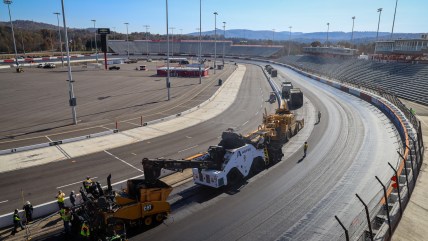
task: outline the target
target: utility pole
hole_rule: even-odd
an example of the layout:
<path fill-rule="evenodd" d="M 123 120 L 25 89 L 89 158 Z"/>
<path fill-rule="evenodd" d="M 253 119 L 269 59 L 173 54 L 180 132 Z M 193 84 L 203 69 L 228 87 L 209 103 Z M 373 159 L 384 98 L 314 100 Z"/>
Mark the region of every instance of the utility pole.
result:
<path fill-rule="evenodd" d="M 291 41 L 291 32 L 292 26 L 289 26 L 289 30 L 290 28 L 289 33 L 289 42 L 288 53 L 288 57 L 290 55 Z"/>
<path fill-rule="evenodd" d="M 17 69 L 19 66 L 18 58 L 17 53 L 16 43 L 14 33 L 13 22 L 12 24 L 11 16 L 10 5 L 12 2 L 12 0 L 4 0 L 4 2 L 8 7 L 9 16 L 11 28 L 13 40 L 15 55 L 15 60 Z"/>
<path fill-rule="evenodd" d="M 378 37 L 380 22 L 381 16 L 382 8 L 378 8 L 377 11 L 378 12 L 379 12 L 378 26 L 377 29 L 376 41 L 378 41 Z"/>
<path fill-rule="evenodd" d="M 199 13 L 200 17 L 199 22 L 200 22 L 199 29 L 199 61 L 198 59 L 199 67 L 199 84 L 201 84 L 202 83 L 201 78 L 202 74 L 201 73 L 201 66 L 202 62 L 201 55 L 202 50 L 201 43 L 201 30 L 202 32 L 201 25 L 201 7 L 202 3 L 201 5 L 202 0 L 200 0 L 200 15 Z"/>
<path fill-rule="evenodd" d="M 146 32 L 146 47 L 147 61 L 149 58 L 149 49 L 148 44 L 149 46 L 148 37 L 148 30 L 150 26 L 151 25 L 143 25 L 144 28 L 145 26 Z"/>
<path fill-rule="evenodd" d="M 69 86 L 69 103 L 72 108 L 72 114 L 73 122 L 76 126 L 77 122 L 77 118 L 76 111 L 75 105 L 76 107 L 76 99 L 74 93 L 73 82 L 71 70 L 70 60 L 69 45 L 67 31 L 66 21 L 64 7 L 64 0 L 61 0 L 62 8 L 63 23 L 64 27 L 66 48 L 67 58 L 68 70 L 68 74 L 69 80 L 68 78 Z"/>
<path fill-rule="evenodd" d="M 224 68 L 225 60 L 224 62 L 225 54 L 225 43 L 226 39 L 225 34 L 225 30 L 226 22 L 223 22 L 224 37 L 223 44 L 223 59 L 222 57 L 223 66 Z"/>
<path fill-rule="evenodd" d="M 98 65 L 98 55 L 97 46 L 97 42 L 96 38 L 97 32 L 95 26 L 96 20 L 91 20 L 94 24 L 94 32 L 95 30 L 94 35 L 95 47 L 96 57 L 96 61 Z"/>
<path fill-rule="evenodd" d="M 392 39 L 394 31 L 395 20 L 397 7 L 398 1 L 399 0 L 396 0 L 395 9 L 394 13 L 393 22 L 391 34 L 391 37 L 390 38 Z"/>
<path fill-rule="evenodd" d="M 354 27 L 355 16 L 353 16 L 352 19 L 353 22 L 352 27 L 351 41 L 351 45 L 353 43 L 353 39 Z"/>
<path fill-rule="evenodd" d="M 216 18 L 218 14 L 217 12 L 212 13 L 214 14 L 215 18 L 215 44 L 214 48 L 215 46 L 214 51 L 215 49 L 214 54 L 214 59 L 215 57 L 214 62 L 214 75 L 216 72 L 216 44 L 217 40 L 216 27 Z"/>
<path fill-rule="evenodd" d="M 62 47 L 61 30 L 60 32 L 59 17 L 60 13 L 58 12 L 54 12 L 56 13 L 52 13 L 55 14 L 57 16 L 58 28 L 59 42 L 61 54 L 61 57 L 62 67 L 64 67 L 63 50 Z"/>
<path fill-rule="evenodd" d="M 127 34 L 126 33 L 127 48 L 127 58 L 129 61 L 130 56 L 129 58 L 129 44 L 128 31 L 128 27 L 129 23 L 127 22 L 123 24 L 127 25 L 126 26 Z"/>
<path fill-rule="evenodd" d="M 327 39 L 326 44 L 328 47 L 329 37 L 329 27 L 330 23 L 327 23 L 327 28 L 328 26 L 327 31 Z"/>
<path fill-rule="evenodd" d="M 272 29 L 272 47 L 274 44 L 274 39 L 275 29 Z"/>
<path fill-rule="evenodd" d="M 166 23 L 167 41 L 167 76 L 166 80 L 167 94 L 167 99 L 169 102 L 170 98 L 170 68 L 169 64 L 170 60 L 169 55 L 169 32 L 168 11 L 168 0 L 166 0 Z"/>

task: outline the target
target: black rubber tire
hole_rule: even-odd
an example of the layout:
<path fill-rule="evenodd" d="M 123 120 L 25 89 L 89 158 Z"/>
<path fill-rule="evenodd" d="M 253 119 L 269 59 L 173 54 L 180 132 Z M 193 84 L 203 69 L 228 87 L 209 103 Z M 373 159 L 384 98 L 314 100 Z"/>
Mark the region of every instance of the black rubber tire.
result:
<path fill-rule="evenodd" d="M 263 158 L 259 157 L 256 157 L 253 161 L 250 172 L 252 177 L 253 176 L 256 175 L 265 169 L 265 164 Z"/>
<path fill-rule="evenodd" d="M 238 185 L 243 179 L 243 177 L 242 175 L 237 168 L 233 168 L 227 175 L 227 185 L 231 187 Z"/>

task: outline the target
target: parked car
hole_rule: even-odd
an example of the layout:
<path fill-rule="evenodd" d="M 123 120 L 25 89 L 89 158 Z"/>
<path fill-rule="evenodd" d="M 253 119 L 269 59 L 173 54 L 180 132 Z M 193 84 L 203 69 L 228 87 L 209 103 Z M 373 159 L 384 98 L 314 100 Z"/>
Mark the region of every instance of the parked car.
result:
<path fill-rule="evenodd" d="M 44 68 L 56 68 L 56 65 L 52 63 L 45 63 L 43 67 Z"/>
<path fill-rule="evenodd" d="M 112 66 L 108 68 L 110 69 L 108 70 L 120 70 L 120 67 L 116 66 Z"/>

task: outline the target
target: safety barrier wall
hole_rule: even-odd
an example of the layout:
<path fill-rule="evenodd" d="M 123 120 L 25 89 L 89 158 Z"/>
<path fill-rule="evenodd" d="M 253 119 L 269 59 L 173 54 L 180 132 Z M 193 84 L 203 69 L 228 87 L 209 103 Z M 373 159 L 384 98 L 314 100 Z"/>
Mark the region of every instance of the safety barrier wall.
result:
<path fill-rule="evenodd" d="M 386 240 L 390 238 L 392 231 L 398 224 L 401 217 L 402 207 L 408 203 L 411 193 L 410 189 L 414 188 L 416 175 L 414 171 L 413 157 L 416 159 L 416 167 L 418 172 L 423 160 L 421 153 L 423 153 L 422 135 L 420 125 L 416 119 L 400 101 L 394 96 L 391 98 L 383 98 L 386 94 L 380 92 L 381 96 L 371 92 L 359 89 L 360 86 L 355 87 L 342 83 L 323 78 L 286 64 L 267 61 L 272 64 L 280 65 L 291 69 L 303 75 L 353 95 L 375 106 L 387 116 L 395 126 L 402 141 L 402 153 L 398 152 L 402 157 L 395 167 L 397 174 L 397 182 L 401 190 L 399 191 L 392 187 L 393 182 L 391 180 L 386 183 L 388 206 L 385 202 L 382 189 L 369 202 L 367 206 L 367 211 L 363 210 L 354 219 L 349 226 L 343 234 L 339 240 L 349 239 L 349 233 L 352 240 L 364 240 L 372 235 L 376 235 L 377 239 Z M 375 226 L 377 231 L 373 232 L 364 221 L 367 212 L 369 213 L 370 227 Z M 417 146 L 411 145 L 408 139 L 417 136 Z M 391 226 L 390 229 L 385 216 L 386 208 L 390 216 Z M 410 146 L 414 147 L 414 153 L 411 153 Z M 409 158 L 411 163 L 411 168 L 408 168 Z M 408 183 L 413 180 L 413 185 Z M 398 199 L 394 196 L 398 194 Z M 392 208 L 388 204 L 393 204 Z M 348 238 L 344 237 L 348 235 Z"/>

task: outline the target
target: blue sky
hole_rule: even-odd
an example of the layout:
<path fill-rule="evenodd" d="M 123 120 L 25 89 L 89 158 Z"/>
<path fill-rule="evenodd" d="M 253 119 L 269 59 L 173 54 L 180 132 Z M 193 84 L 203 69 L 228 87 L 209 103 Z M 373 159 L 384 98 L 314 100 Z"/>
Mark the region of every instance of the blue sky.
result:
<path fill-rule="evenodd" d="M 226 21 L 226 29 L 242 29 L 288 31 L 288 26 L 293 26 L 292 32 L 321 32 L 327 29 L 326 23 L 330 22 L 330 31 L 341 31 L 350 32 L 352 25 L 352 16 L 356 16 L 355 25 L 355 31 L 376 31 L 378 18 L 377 8 L 383 8 L 380 27 L 380 31 L 391 32 L 395 0 L 202 0 L 202 31 L 214 30 L 214 17 L 213 12 L 218 11 L 217 27 L 222 28 L 222 22 Z M 165 5 L 165 0 L 64 0 L 68 27 L 86 28 L 93 26 L 91 19 L 96 19 L 97 27 L 108 27 L 119 32 L 126 33 L 124 22 L 129 22 L 129 32 L 144 31 L 143 25 L 150 25 L 150 33 L 166 34 Z M 394 32 L 409 32 L 413 33 L 428 32 L 428 0 L 399 0 Z M 13 20 L 18 19 L 56 24 L 56 17 L 52 12 L 61 12 L 61 0 L 13 0 L 11 7 Z M 199 25 L 199 0 L 169 0 L 169 27 L 175 27 L 174 34 L 184 33 L 195 32 Z M 0 21 L 8 21 L 7 6 L 1 0 L 0 7 Z"/>

